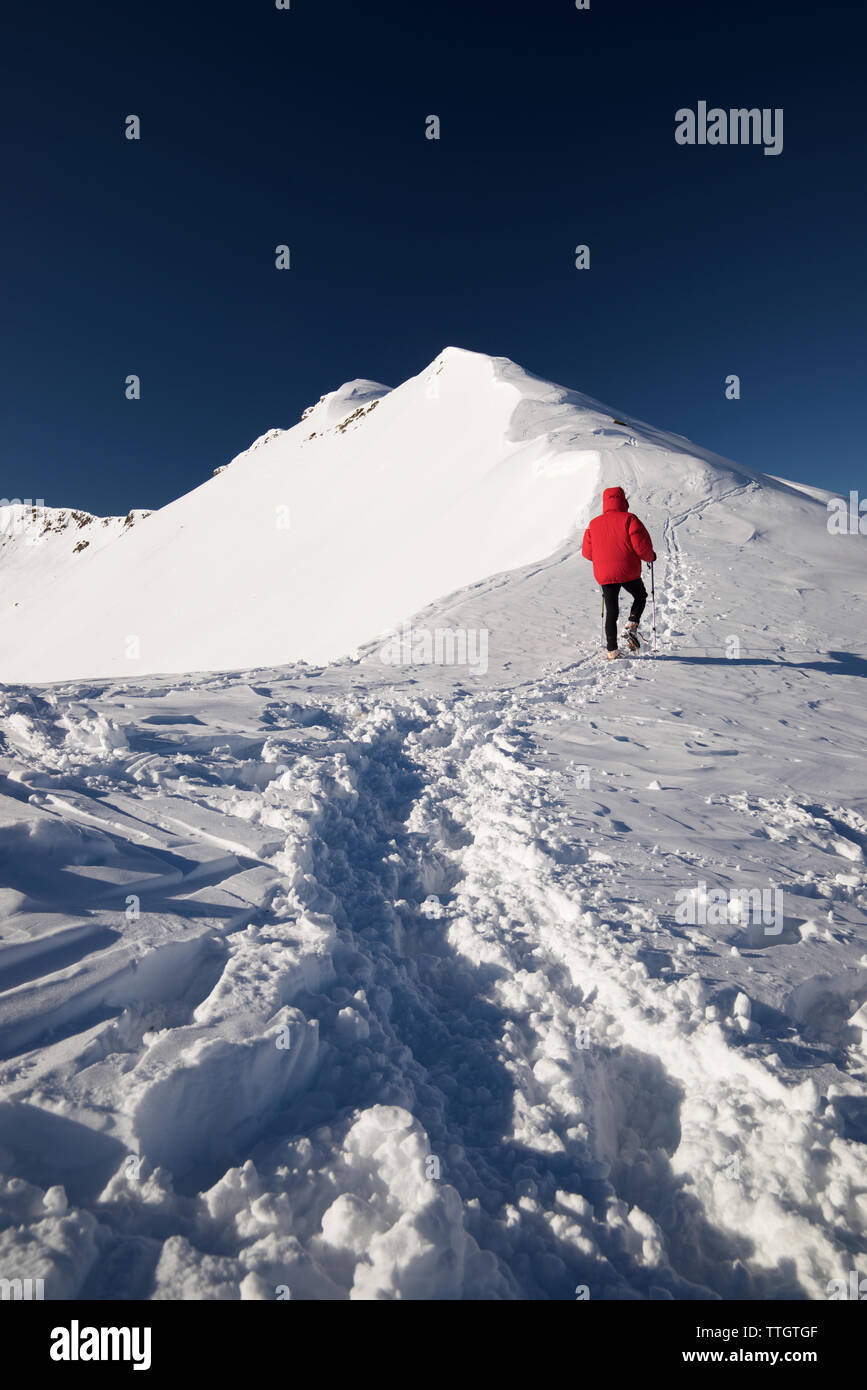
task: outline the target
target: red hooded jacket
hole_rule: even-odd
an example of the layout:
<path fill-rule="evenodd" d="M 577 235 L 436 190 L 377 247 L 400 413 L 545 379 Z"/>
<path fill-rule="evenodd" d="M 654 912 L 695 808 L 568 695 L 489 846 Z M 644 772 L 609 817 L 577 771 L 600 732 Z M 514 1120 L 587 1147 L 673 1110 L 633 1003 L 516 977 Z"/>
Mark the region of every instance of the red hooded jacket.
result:
<path fill-rule="evenodd" d="M 619 486 L 603 491 L 603 513 L 591 521 L 584 534 L 582 549 L 583 557 L 593 562 L 594 579 L 601 585 L 626 582 L 640 578 L 642 561 L 653 562 L 656 557 L 649 534 L 640 520 L 630 512 L 624 491 Z"/>

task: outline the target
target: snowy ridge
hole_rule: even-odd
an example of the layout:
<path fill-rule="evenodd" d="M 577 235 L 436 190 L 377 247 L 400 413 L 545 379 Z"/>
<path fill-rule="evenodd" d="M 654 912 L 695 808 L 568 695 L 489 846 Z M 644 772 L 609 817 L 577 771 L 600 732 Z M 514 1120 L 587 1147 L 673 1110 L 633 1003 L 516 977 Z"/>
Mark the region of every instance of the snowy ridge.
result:
<path fill-rule="evenodd" d="M 317 403 L 305 409 L 301 417 L 301 421 L 322 431 L 330 427 L 338 426 L 363 409 L 377 403 L 390 392 L 392 388 L 366 379 L 357 379 L 344 385 L 336 390 L 324 394 Z"/>
<path fill-rule="evenodd" d="M 124 537 L 151 515 L 148 511 L 135 510 L 122 517 L 98 517 L 81 510 L 35 506 L 28 503 L 13 503 L 0 507 L 0 622 L 17 617 L 16 609 L 29 613 L 42 604 L 55 606 L 68 581 L 90 565 L 93 558 Z"/>
<path fill-rule="evenodd" d="M 286 432 L 277 427 L 270 429 L 257 438 L 250 446 L 232 459 L 229 465 L 222 465 L 215 473 L 224 471 L 226 467 L 236 464 L 249 457 L 252 453 L 265 447 Z"/>
<path fill-rule="evenodd" d="M 88 548 L 99 549 L 151 515 L 147 510 L 133 510 L 123 517 L 98 517 L 85 511 L 66 508 L 52 508 L 24 503 L 11 503 L 0 507 L 0 562 L 8 556 L 17 557 L 26 550 L 37 550 L 54 558 L 71 553 L 79 553 Z M 55 537 L 61 537 L 63 544 L 58 543 Z"/>
<path fill-rule="evenodd" d="M 27 595 L 27 603 L 0 608 L 0 631 L 6 680 L 50 680 L 269 665 L 288 660 L 326 661 L 345 657 L 443 595 L 549 558 L 577 537 L 594 507 L 603 480 L 625 486 L 658 525 L 669 511 L 720 498 L 750 480 L 762 495 L 754 500 L 780 534 L 804 530 L 817 550 L 822 504 L 799 491 L 633 420 L 626 420 L 578 393 L 538 380 L 505 359 L 448 348 L 421 374 L 394 389 L 359 380 L 325 396 L 293 430 L 271 430 L 217 475 L 131 529 L 120 546 L 104 546 L 62 577 L 29 557 L 30 584 L 15 581 L 18 554 L 0 553 L 0 573 Z M 734 548 L 755 532 L 754 522 L 719 516 L 720 539 Z M 82 614 L 99 609 L 100 624 L 82 622 Z"/>

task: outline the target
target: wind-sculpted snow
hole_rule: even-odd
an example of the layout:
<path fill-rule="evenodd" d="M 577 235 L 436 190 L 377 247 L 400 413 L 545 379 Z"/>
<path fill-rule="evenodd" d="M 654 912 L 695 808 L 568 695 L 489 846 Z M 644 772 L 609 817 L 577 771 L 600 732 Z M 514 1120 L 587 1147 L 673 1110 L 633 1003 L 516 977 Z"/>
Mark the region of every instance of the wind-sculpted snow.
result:
<path fill-rule="evenodd" d="M 585 643 L 576 659 L 543 672 L 538 653 L 510 683 L 465 690 L 455 678 L 348 663 L 317 674 L 298 669 L 5 694 L 1 860 L 5 879 L 0 964 L 2 1271 L 45 1280 L 47 1297 L 313 1299 L 820 1298 L 863 1257 L 867 1208 L 864 1177 L 867 822 L 841 798 L 841 778 L 863 733 L 858 669 L 832 657 L 728 666 L 724 691 L 714 667 L 663 661 L 637 660 L 609 670 Z M 739 923 L 678 925 L 677 892 L 767 879 L 785 887 L 785 930 L 766 937 Z M 683 622 L 694 600 L 682 542 L 671 550 L 665 632 Z M 540 574 L 488 595 L 490 623 L 518 605 L 529 623 Z M 845 707 L 848 736 L 827 743 Z"/>

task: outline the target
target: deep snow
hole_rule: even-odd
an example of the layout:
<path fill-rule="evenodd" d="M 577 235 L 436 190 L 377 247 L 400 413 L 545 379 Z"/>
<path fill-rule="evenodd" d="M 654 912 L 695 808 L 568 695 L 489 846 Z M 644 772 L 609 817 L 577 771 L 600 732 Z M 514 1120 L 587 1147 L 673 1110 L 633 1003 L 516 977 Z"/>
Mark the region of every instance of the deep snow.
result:
<path fill-rule="evenodd" d="M 394 499 L 408 530 L 379 575 L 393 606 L 332 666 L 239 667 L 199 676 L 135 675 L 2 688 L 0 763 L 0 1276 L 45 1278 L 47 1298 L 575 1298 L 829 1298 L 829 1281 L 867 1274 L 867 987 L 864 657 L 852 651 L 853 611 L 864 590 L 864 539 L 828 535 L 824 499 L 721 460 L 530 378 L 503 360 L 452 353 L 397 392 L 361 382 L 352 409 L 365 409 L 316 462 L 319 500 L 354 471 L 367 469 L 353 497 L 358 566 L 388 490 L 414 474 L 404 438 L 440 462 L 452 490 L 437 519 Z M 603 484 L 623 484 L 657 543 L 661 654 L 606 665 L 599 651 L 597 593 L 569 529 Z M 430 599 L 414 629 L 488 632 L 488 669 L 383 663 L 376 632 Z M 772 927 L 733 920 L 683 924 L 677 909 L 718 889 L 781 891 L 782 919 Z M 492 393 L 464 454 L 465 414 L 423 415 L 432 376 Z M 76 582 L 81 603 L 101 561 L 153 563 L 148 534 L 170 507 L 105 548 Z M 320 559 L 333 585 L 292 630 L 343 640 L 330 603 L 346 572 L 339 546 Z M 248 492 L 290 465 L 288 431 L 242 457 L 192 499 L 272 457 Z M 30 636 L 13 662 L 34 671 L 73 660 L 76 642 Z M 457 475 L 478 449 L 488 462 L 466 481 L 467 532 L 451 524 L 462 508 Z M 333 429 L 345 393 L 332 393 L 301 424 Z M 530 535 L 522 555 L 511 514 L 523 506 Z M 77 625 L 84 664 L 104 649 Z M 184 647 L 162 614 L 165 654 Z M 420 543 L 438 529 L 448 560 Z M 233 494 L 231 525 L 248 540 Z"/>

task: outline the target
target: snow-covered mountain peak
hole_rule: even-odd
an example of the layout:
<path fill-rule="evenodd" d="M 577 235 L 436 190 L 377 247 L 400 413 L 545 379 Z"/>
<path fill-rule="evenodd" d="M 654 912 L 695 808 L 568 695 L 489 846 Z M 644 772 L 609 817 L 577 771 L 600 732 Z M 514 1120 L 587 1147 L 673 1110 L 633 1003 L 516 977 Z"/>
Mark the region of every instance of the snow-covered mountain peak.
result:
<path fill-rule="evenodd" d="M 575 389 L 551 381 L 530 372 L 511 359 L 449 346 L 414 380 L 424 383 L 427 396 L 464 394 L 481 409 L 484 401 L 497 401 L 509 414 L 508 440 L 519 444 L 544 437 L 553 448 L 569 447 L 573 451 L 584 449 L 642 445 L 650 449 L 682 452 L 686 447 L 693 456 L 707 457 L 728 465 L 679 435 L 662 431 Z"/>
<path fill-rule="evenodd" d="M 672 517 L 711 510 L 700 523 L 728 564 L 743 563 L 744 546 L 760 539 L 766 567 L 772 554 L 787 575 L 814 563 L 826 574 L 842 572 L 860 559 L 852 547 L 830 543 L 822 499 L 737 464 L 530 373 L 510 360 L 449 346 L 421 372 L 395 388 L 359 378 L 325 394 L 293 429 L 270 429 L 216 477 L 156 512 L 143 527 L 120 524 L 119 544 L 84 547 L 63 531 L 64 552 L 31 559 L 24 583 L 20 545 L 0 546 L 0 640 L 6 680 L 34 680 L 264 666 L 302 659 L 319 663 L 346 655 L 429 605 L 507 572 L 576 555 L 578 539 L 606 486 L 621 485 L 657 540 Z M 589 598 L 593 579 L 580 561 L 574 581 Z M 111 529 L 87 522 L 81 532 L 115 534 Z M 475 626 L 489 627 L 494 618 L 485 612 Z"/>

